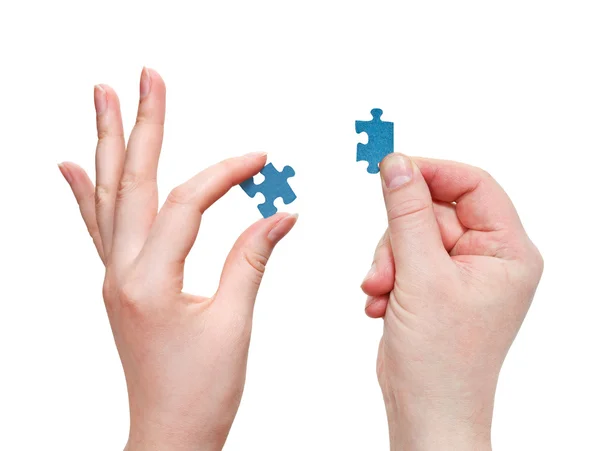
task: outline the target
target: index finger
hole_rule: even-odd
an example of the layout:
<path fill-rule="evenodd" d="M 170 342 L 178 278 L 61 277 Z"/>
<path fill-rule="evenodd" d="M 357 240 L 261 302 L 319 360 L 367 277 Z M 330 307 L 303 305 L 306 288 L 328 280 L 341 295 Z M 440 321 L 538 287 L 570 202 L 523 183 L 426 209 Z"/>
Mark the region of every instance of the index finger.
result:
<path fill-rule="evenodd" d="M 449 161 L 424 158 L 412 158 L 419 168 L 429 187 L 433 200 L 456 203 L 456 212 L 459 220 L 467 229 L 482 231 L 494 231 L 518 228 L 522 228 L 521 222 L 514 206 L 507 194 L 491 175 L 481 169 L 465 164 Z"/>
<path fill-rule="evenodd" d="M 142 253 L 142 257 L 151 263 L 153 267 L 163 270 L 175 267 L 179 270 L 183 264 L 196 239 L 204 211 L 224 195 L 231 188 L 259 172 L 266 162 L 266 153 L 253 153 L 247 155 L 226 160 L 206 169 L 172 191 L 158 214 Z"/>

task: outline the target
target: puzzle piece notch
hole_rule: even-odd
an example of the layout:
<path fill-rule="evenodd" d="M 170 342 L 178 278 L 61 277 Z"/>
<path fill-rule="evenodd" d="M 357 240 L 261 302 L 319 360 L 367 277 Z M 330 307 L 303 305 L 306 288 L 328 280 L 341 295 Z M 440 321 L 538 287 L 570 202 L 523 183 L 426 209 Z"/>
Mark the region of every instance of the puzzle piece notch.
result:
<path fill-rule="evenodd" d="M 273 215 L 278 211 L 273 202 L 280 197 L 286 205 L 291 203 L 296 199 L 296 195 L 289 185 L 288 178 L 293 177 L 295 173 L 294 169 L 289 166 L 285 166 L 281 172 L 276 170 L 272 163 L 268 163 L 260 172 L 264 175 L 264 181 L 259 184 L 255 184 L 253 176 L 240 184 L 241 188 L 245 191 L 247 195 L 253 198 L 258 193 L 262 193 L 265 199 L 264 203 L 258 205 L 258 208 L 264 219 Z"/>
<path fill-rule="evenodd" d="M 355 128 L 357 133 L 367 132 L 368 140 L 367 144 L 358 143 L 357 148 L 357 161 L 367 161 L 369 165 L 366 171 L 373 174 L 379 173 L 379 164 L 386 155 L 393 152 L 393 123 L 380 120 L 383 113 L 381 109 L 376 108 L 371 110 L 372 121 L 355 121 Z"/>

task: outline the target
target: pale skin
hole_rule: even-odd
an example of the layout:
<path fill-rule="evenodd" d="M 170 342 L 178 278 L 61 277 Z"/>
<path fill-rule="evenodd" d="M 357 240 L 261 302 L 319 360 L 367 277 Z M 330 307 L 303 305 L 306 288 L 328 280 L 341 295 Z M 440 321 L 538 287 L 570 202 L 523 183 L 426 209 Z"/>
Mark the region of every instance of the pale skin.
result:
<path fill-rule="evenodd" d="M 77 200 L 83 218 L 106 270 L 103 295 L 115 340 L 126 376 L 130 409 L 130 431 L 126 451 L 149 450 L 197 451 L 222 449 L 238 408 L 243 391 L 254 304 L 265 267 L 276 243 L 288 233 L 296 222 L 297 216 L 283 213 L 258 221 L 241 234 L 226 260 L 217 292 L 211 297 L 198 296 L 182 292 L 184 263 L 198 233 L 203 213 L 232 187 L 258 172 L 266 162 L 266 154 L 252 154 L 223 161 L 205 170 L 171 191 L 164 205 L 158 210 L 157 185 L 157 165 L 162 144 L 166 94 L 165 83 L 154 70 L 143 69 L 140 82 L 140 100 L 136 124 L 126 146 L 117 95 L 109 86 L 95 86 L 94 95 L 97 118 L 96 181 L 95 185 L 79 166 L 67 162 L 59 165 Z"/>
<path fill-rule="evenodd" d="M 376 249 L 373 265 L 362 285 L 363 290 L 368 296 L 365 311 L 372 318 L 384 318 L 384 330 L 379 349 L 377 371 L 388 415 L 391 449 L 397 451 L 491 450 L 490 436 L 495 390 L 502 363 L 524 319 L 543 271 L 542 257 L 525 232 L 514 207 L 507 195 L 492 177 L 480 169 L 458 163 L 420 158 L 410 159 L 398 153 L 385 158 L 381 165 L 382 187 L 390 225 Z"/>
<path fill-rule="evenodd" d="M 217 292 L 209 298 L 182 292 L 184 263 L 199 231 L 202 214 L 228 190 L 259 171 L 266 162 L 265 154 L 251 154 L 217 163 L 171 191 L 164 205 L 158 210 L 156 175 L 163 134 L 166 94 L 164 82 L 154 70 L 143 69 L 140 84 L 140 100 L 136 124 L 126 145 L 117 94 L 103 84 L 94 88 L 98 135 L 95 184 L 74 162 L 58 165 L 73 191 L 88 230 L 106 270 L 103 296 L 127 382 L 130 410 L 130 434 L 125 450 L 212 451 L 222 449 L 236 414 L 243 391 L 254 304 L 265 266 L 276 244 L 292 229 L 298 217 L 284 213 L 256 222 L 241 234 L 226 260 Z M 381 163 L 382 188 L 390 224 L 375 252 L 374 263 L 361 287 L 368 296 L 365 312 L 372 318 L 384 318 L 384 332 L 379 348 L 377 372 L 388 416 L 392 451 L 491 450 L 490 435 L 494 396 L 500 368 L 526 314 L 543 270 L 543 259 L 526 234 L 509 197 L 486 172 L 464 164 L 392 154 Z"/>

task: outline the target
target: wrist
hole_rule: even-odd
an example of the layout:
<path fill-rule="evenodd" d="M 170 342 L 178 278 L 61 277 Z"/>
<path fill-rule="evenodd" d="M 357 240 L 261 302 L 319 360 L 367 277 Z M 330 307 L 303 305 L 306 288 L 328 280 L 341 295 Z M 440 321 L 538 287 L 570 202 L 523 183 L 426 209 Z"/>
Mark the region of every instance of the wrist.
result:
<path fill-rule="evenodd" d="M 392 402 L 386 401 L 386 408 L 388 419 L 391 451 L 491 451 L 491 424 L 493 404 L 481 406 L 466 405 L 457 401 L 447 402 L 421 399 L 412 401 Z"/>
<path fill-rule="evenodd" d="M 440 421 L 435 424 L 429 424 L 425 426 L 421 424 L 415 427 L 410 421 L 389 421 L 390 451 L 492 451 L 490 429 L 481 428 L 450 421 Z"/>
<path fill-rule="evenodd" d="M 152 427 L 144 427 L 132 426 L 129 435 L 124 451 L 161 451 L 165 450 L 174 451 L 221 451 L 227 438 L 227 434 L 212 434 L 207 431 L 202 431 L 190 432 L 185 430 L 185 426 L 181 425 L 174 427 L 169 427 L 154 424 Z"/>
<path fill-rule="evenodd" d="M 218 445 L 215 443 L 207 443 L 201 444 L 197 442 L 174 440 L 170 437 L 148 437 L 133 439 L 130 437 L 123 451 L 160 451 L 164 450 L 175 451 L 222 451 L 222 445 Z"/>

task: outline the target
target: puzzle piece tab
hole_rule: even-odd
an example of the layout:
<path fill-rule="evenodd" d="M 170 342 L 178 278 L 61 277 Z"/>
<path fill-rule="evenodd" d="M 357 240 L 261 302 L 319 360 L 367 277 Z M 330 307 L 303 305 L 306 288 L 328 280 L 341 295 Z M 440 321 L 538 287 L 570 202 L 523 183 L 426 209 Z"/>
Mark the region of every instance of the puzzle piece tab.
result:
<path fill-rule="evenodd" d="M 288 184 L 288 178 L 293 177 L 295 173 L 294 169 L 289 166 L 285 166 L 281 172 L 277 171 L 271 162 L 260 171 L 265 177 L 264 181 L 258 185 L 254 183 L 253 176 L 240 184 L 241 188 L 245 191 L 248 196 L 253 197 L 259 192 L 263 194 L 265 198 L 265 202 L 257 206 L 264 219 L 277 213 L 277 209 L 274 205 L 274 201 L 280 197 L 286 205 L 291 203 L 296 199 L 296 195 Z"/>
<path fill-rule="evenodd" d="M 355 127 L 357 133 L 367 132 L 368 136 L 368 144 L 357 143 L 357 161 L 366 161 L 370 164 L 366 170 L 370 173 L 375 174 L 379 172 L 379 164 L 385 156 L 393 152 L 393 123 L 380 120 L 383 113 L 382 109 L 372 109 L 371 114 L 373 118 L 371 121 L 355 121 Z"/>

